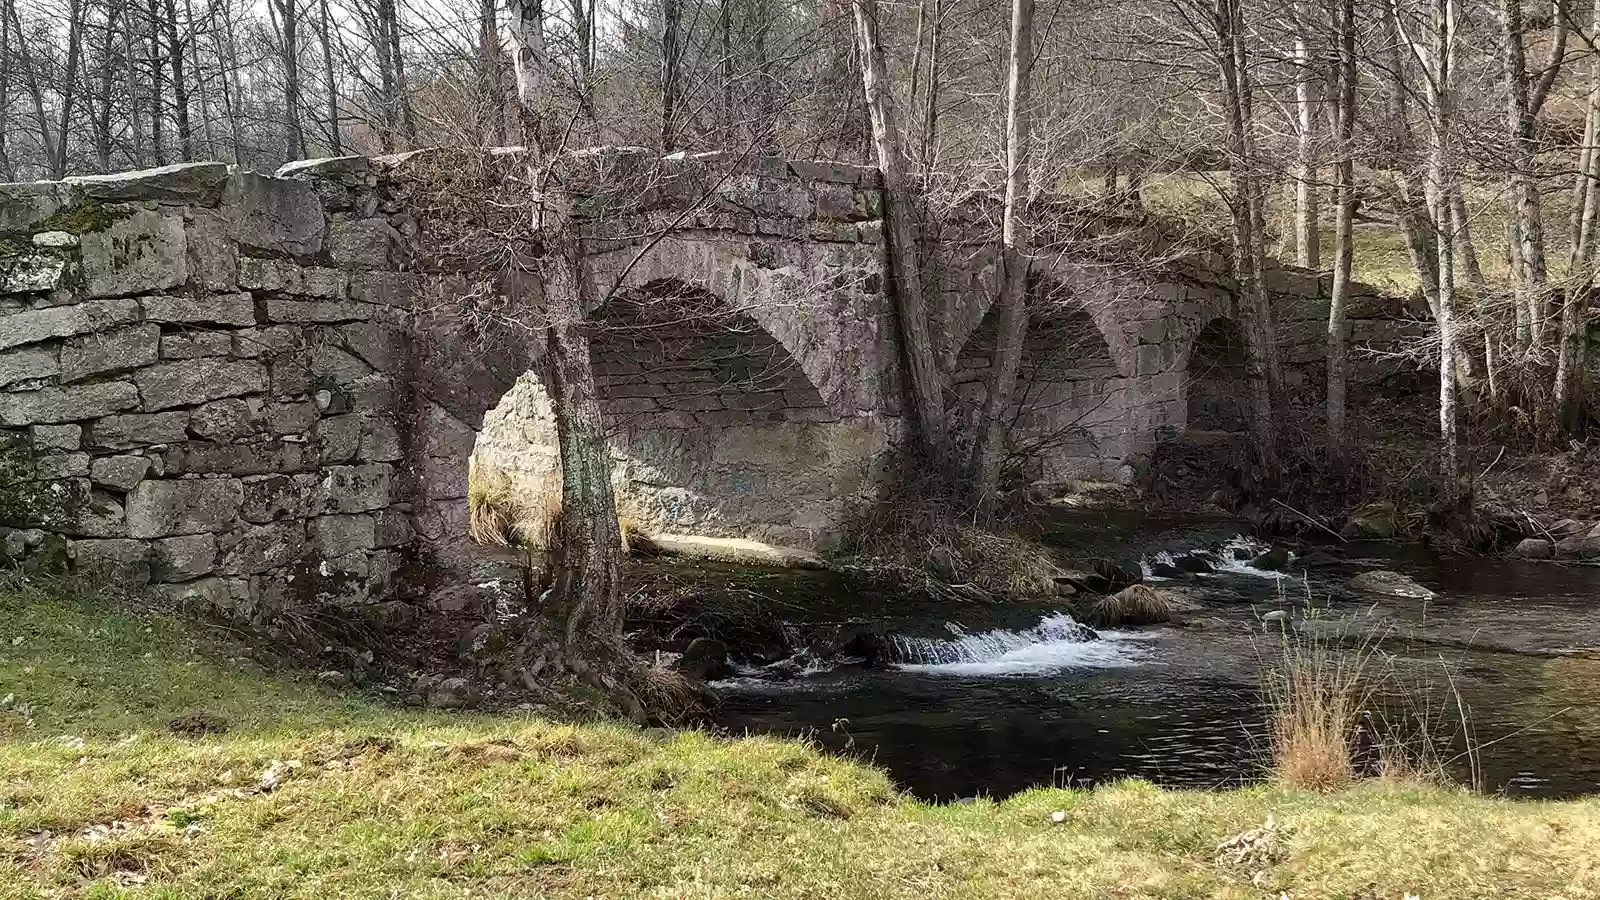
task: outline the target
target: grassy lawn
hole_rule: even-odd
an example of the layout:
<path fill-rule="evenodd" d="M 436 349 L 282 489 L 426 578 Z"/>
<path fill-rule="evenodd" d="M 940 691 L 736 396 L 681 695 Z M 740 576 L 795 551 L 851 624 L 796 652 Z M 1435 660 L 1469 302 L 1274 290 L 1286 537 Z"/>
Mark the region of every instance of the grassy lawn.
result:
<path fill-rule="evenodd" d="M 1600 802 L 1516 803 L 1448 791 L 1369 784 L 1326 796 L 1265 787 L 1227 792 L 1178 792 L 1127 782 L 1086 791 L 1036 790 L 1001 801 L 933 807 L 899 795 L 881 772 L 778 739 L 719 740 L 698 732 L 648 732 L 607 724 L 571 726 L 515 715 L 447 714 L 398 708 L 250 666 L 227 641 L 167 618 L 115 614 L 88 602 L 0 591 L 0 897 L 320 898 L 569 897 L 1015 898 L 1170 897 L 1271 898 L 1586 898 L 1600 897 Z M 227 721 L 226 732 L 191 736 L 171 732 L 173 718 L 197 712 Z M 1278 827 L 1268 836 L 1219 857 L 1218 843 L 1263 825 L 1270 815 Z"/>

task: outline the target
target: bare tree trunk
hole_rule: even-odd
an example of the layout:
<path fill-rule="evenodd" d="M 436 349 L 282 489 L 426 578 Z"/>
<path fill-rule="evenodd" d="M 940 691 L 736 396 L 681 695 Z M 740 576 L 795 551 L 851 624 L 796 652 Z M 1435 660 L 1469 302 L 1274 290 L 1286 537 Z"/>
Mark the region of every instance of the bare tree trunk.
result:
<path fill-rule="evenodd" d="M 135 5 L 133 0 L 128 0 L 123 9 L 123 51 L 131 143 L 131 160 L 133 168 L 141 168 L 145 164 L 143 108 L 140 93 L 140 82 L 134 46 L 136 34 L 135 17 Z"/>
<path fill-rule="evenodd" d="M 394 0 L 384 0 L 382 6 L 388 18 L 387 32 L 394 76 L 394 100 L 401 129 L 406 141 L 406 149 L 416 149 L 418 135 L 409 92 L 402 48 L 402 23 Z"/>
<path fill-rule="evenodd" d="M 148 63 L 151 75 L 150 110 L 150 144 L 155 165 L 164 165 L 166 161 L 164 139 L 164 108 L 163 69 L 160 56 L 161 50 L 160 38 L 161 22 L 156 0 L 149 0 L 147 7 L 148 20 L 146 24 L 148 28 L 147 41 L 149 50 Z"/>
<path fill-rule="evenodd" d="M 939 110 L 942 38 L 943 34 L 944 0 L 930 0 L 932 7 L 929 41 L 927 85 L 921 111 L 921 137 L 919 151 L 919 160 L 924 172 L 930 171 L 934 163 Z"/>
<path fill-rule="evenodd" d="M 877 161 L 881 172 L 886 203 L 887 232 L 902 348 L 906 358 L 911 403 L 921 441 L 937 464 L 947 456 L 948 435 L 942 383 L 935 356 L 921 278 L 920 250 L 914 220 L 916 206 L 904 176 L 904 160 L 883 51 L 878 35 L 877 0 L 852 0 L 865 97 Z"/>
<path fill-rule="evenodd" d="M 677 115 L 678 67 L 680 52 L 678 47 L 680 16 L 678 0 L 661 0 L 662 18 L 661 57 L 661 115 L 660 148 L 663 153 L 669 153 L 677 149 L 676 119 Z"/>
<path fill-rule="evenodd" d="M 194 156 L 192 134 L 189 113 L 189 100 L 187 79 L 185 70 L 187 58 L 183 42 L 179 35 L 177 11 L 175 0 L 165 0 L 165 21 L 168 61 L 170 66 L 174 93 L 174 107 L 179 146 L 179 158 L 183 161 L 192 161 Z"/>
<path fill-rule="evenodd" d="M 1342 462 L 1346 452 L 1346 386 L 1347 374 L 1346 307 L 1349 299 L 1353 256 L 1353 231 L 1355 196 L 1353 156 L 1356 107 L 1355 0 L 1339 0 L 1335 8 L 1335 21 L 1338 46 L 1338 70 L 1335 121 L 1336 134 L 1334 262 L 1327 333 L 1327 442 L 1330 458 Z"/>
<path fill-rule="evenodd" d="M 193 0 L 185 0 L 185 11 L 187 38 L 191 56 L 191 69 L 196 79 L 196 93 L 200 109 L 202 136 L 205 146 L 205 159 L 210 160 L 218 159 L 215 131 L 215 124 L 210 102 L 208 84 L 201 62 L 199 36 L 201 31 L 196 22 L 193 7 Z M 207 28 L 215 26 L 212 17 L 213 5 L 207 4 Z"/>
<path fill-rule="evenodd" d="M 299 58 L 298 26 L 300 18 L 299 0 L 268 0 L 269 13 L 275 14 L 284 73 L 284 129 L 287 158 L 291 160 L 302 159 L 307 155 L 303 128 L 300 121 L 301 95 L 301 78 Z"/>
<path fill-rule="evenodd" d="M 721 43 L 720 73 L 722 101 L 722 141 L 726 147 L 734 147 L 738 141 L 738 117 L 735 107 L 734 95 L 735 81 L 735 66 L 733 46 L 731 4 L 724 2 L 719 5 L 719 35 Z"/>
<path fill-rule="evenodd" d="M 217 51 L 219 59 L 225 60 L 228 67 L 227 75 L 222 82 L 225 113 L 228 119 L 233 162 L 240 165 L 243 159 L 242 96 L 239 73 L 237 44 L 232 12 L 224 12 L 222 34 L 217 37 Z"/>
<path fill-rule="evenodd" d="M 1480 287 L 1486 285 L 1480 262 L 1471 233 L 1469 215 L 1465 203 L 1461 186 L 1458 182 L 1450 191 L 1451 226 L 1454 231 L 1456 247 L 1463 273 L 1468 283 Z"/>
<path fill-rule="evenodd" d="M 1560 67 L 1564 54 L 1567 29 L 1564 0 L 1555 0 L 1555 33 L 1552 43 L 1551 58 L 1538 81 L 1532 83 L 1527 70 L 1521 0 L 1502 0 L 1504 67 L 1508 98 L 1507 127 L 1511 145 L 1510 244 L 1513 277 L 1519 304 L 1526 309 L 1528 348 L 1537 350 L 1548 344 L 1548 313 L 1547 268 L 1542 223 L 1541 197 L 1535 169 L 1537 148 L 1536 125 L 1541 108 Z"/>
<path fill-rule="evenodd" d="M 1247 354 L 1246 378 L 1250 388 L 1252 450 L 1255 456 L 1253 478 L 1268 491 L 1281 479 L 1281 462 L 1278 454 L 1273 366 L 1276 349 L 1262 265 L 1265 255 L 1259 226 L 1262 220 L 1259 178 L 1255 172 L 1246 68 L 1247 58 L 1243 45 L 1243 15 L 1238 0 L 1217 0 L 1214 11 L 1217 57 L 1228 125 L 1227 145 L 1230 179 L 1235 188 L 1232 206 L 1235 235 L 1235 264 Z"/>
<path fill-rule="evenodd" d="M 328 0 L 319 0 L 319 37 L 323 66 L 322 76 L 327 115 L 329 151 L 335 157 L 343 154 L 342 137 L 340 128 L 339 99 L 333 54 L 333 45 Z"/>
<path fill-rule="evenodd" d="M 1320 119 L 1321 98 L 1318 89 L 1320 78 L 1311 50 L 1307 22 L 1301 21 L 1297 23 L 1295 42 L 1296 78 L 1296 106 L 1298 125 L 1295 222 L 1294 231 L 1297 265 L 1315 270 L 1320 267 L 1320 231 L 1318 217 L 1317 125 Z M 1297 16 L 1306 11 L 1297 9 Z"/>
<path fill-rule="evenodd" d="M 996 346 L 988 392 L 969 468 L 973 475 L 971 488 L 975 502 L 985 504 L 994 497 L 1000 480 L 1002 424 L 1012 404 L 1028 327 L 1027 291 L 1029 256 L 1026 215 L 1030 189 L 1030 95 L 1034 56 L 1033 39 L 1034 0 L 1013 0 L 1007 93 L 1006 184 L 1002 220 L 1003 281 L 1000 296 Z"/>
<path fill-rule="evenodd" d="M 11 159 L 7 143 L 10 132 L 10 89 L 13 72 L 15 67 L 11 41 L 10 23 L 13 13 L 14 0 L 0 0 L 0 177 L 9 183 L 16 180 L 15 167 Z M 108 35 L 111 28 L 108 22 Z"/>
<path fill-rule="evenodd" d="M 1454 252 L 1449 199 L 1453 183 L 1452 114 L 1456 15 L 1455 0 L 1432 0 L 1431 69 L 1428 91 L 1430 147 L 1428 157 L 1428 175 L 1434 222 L 1439 224 L 1438 249 L 1439 296 L 1437 320 L 1440 342 L 1439 366 L 1440 370 L 1439 413 L 1441 434 L 1440 469 L 1445 506 L 1455 508 L 1462 499 L 1461 466 L 1458 426 L 1456 361 L 1457 339 L 1455 317 Z"/>
<path fill-rule="evenodd" d="M 520 110 L 532 152 L 529 167 L 542 248 L 538 266 L 546 315 L 544 372 L 555 415 L 562 477 L 563 504 L 553 556 L 552 610 L 562 631 L 567 666 L 585 680 L 618 696 L 636 721 L 645 715 L 632 691 L 611 681 L 600 667 L 624 654 L 620 562 L 623 552 L 604 429 L 588 341 L 586 313 L 589 297 L 579 227 L 553 152 L 557 141 L 549 127 L 550 80 L 542 28 L 542 11 L 535 1 L 512 0 L 510 40 Z"/>
<path fill-rule="evenodd" d="M 1574 204 L 1575 239 L 1561 314 L 1554 398 L 1557 426 L 1561 434 L 1582 438 L 1587 417 L 1584 377 L 1587 364 L 1587 321 L 1595 280 L 1593 271 L 1594 253 L 1594 231 L 1600 216 L 1600 154 L 1592 146 L 1600 129 L 1600 64 L 1591 63 L 1584 150 L 1577 181 L 1579 201 Z M 1595 5 L 1589 40 L 1600 37 L 1600 4 Z"/>
<path fill-rule="evenodd" d="M 479 19 L 479 72 L 481 101 L 487 108 L 487 126 L 484 130 L 485 136 L 492 146 L 504 146 L 508 141 L 505 117 L 505 101 L 501 84 L 500 53 L 496 6 L 496 0 L 480 0 Z"/>

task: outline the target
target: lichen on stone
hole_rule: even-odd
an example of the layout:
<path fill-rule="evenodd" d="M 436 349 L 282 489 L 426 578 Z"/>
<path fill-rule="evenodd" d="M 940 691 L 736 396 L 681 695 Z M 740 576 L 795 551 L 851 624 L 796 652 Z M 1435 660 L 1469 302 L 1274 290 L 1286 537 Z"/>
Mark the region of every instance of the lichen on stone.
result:
<path fill-rule="evenodd" d="M 127 212 L 111 208 L 99 200 L 90 199 L 61 208 L 39 223 L 37 231 L 62 231 L 77 235 L 104 231 L 117 221 L 128 216 Z"/>

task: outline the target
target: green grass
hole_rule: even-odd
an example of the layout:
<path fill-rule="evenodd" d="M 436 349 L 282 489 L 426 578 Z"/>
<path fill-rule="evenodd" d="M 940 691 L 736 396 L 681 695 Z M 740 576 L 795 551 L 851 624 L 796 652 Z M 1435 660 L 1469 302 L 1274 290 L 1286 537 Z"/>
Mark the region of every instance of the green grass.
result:
<path fill-rule="evenodd" d="M 1104 897 L 1343 898 L 1600 897 L 1600 802 L 1513 803 L 1442 790 L 1368 784 L 1324 795 L 1266 787 L 1224 792 L 1178 792 L 1131 781 L 1087 791 L 1035 790 L 1006 800 L 934 807 L 905 798 L 881 772 L 778 739 L 719 740 L 698 732 L 647 732 L 610 724 L 564 725 L 528 716 L 423 712 L 398 708 L 250 666 L 235 645 L 169 618 L 124 616 L 83 601 L 0 592 L 0 701 L 0 809 L 0 897 L 278 898 L 633 897 L 871 898 Z M 1271 815 L 1282 829 L 1272 848 L 1245 865 L 1217 858 L 1217 843 L 1261 825 Z M 227 733 L 189 737 L 169 732 L 169 720 L 198 711 L 229 721 Z M 274 760 L 299 764 L 275 791 L 253 789 Z"/>

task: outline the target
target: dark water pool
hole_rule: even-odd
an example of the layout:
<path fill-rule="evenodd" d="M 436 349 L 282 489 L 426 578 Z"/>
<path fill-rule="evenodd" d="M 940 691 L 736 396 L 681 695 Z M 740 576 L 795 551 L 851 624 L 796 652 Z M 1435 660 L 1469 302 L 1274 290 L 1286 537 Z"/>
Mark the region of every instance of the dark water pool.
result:
<path fill-rule="evenodd" d="M 887 671 L 813 665 L 804 673 L 751 673 L 721 684 L 719 723 L 730 730 L 810 736 L 823 745 L 876 761 L 907 789 L 925 798 L 948 799 L 1134 776 L 1174 786 L 1220 787 L 1258 779 L 1265 746 L 1260 678 L 1263 665 L 1281 651 L 1277 636 L 1264 631 L 1258 616 L 1276 608 L 1303 617 L 1309 601 L 1324 620 L 1347 619 L 1355 654 L 1377 653 L 1390 677 L 1390 710 L 1428 716 L 1453 775 L 1511 795 L 1558 797 L 1600 792 L 1600 651 L 1586 659 L 1581 648 L 1600 647 L 1600 569 L 1492 560 L 1442 560 L 1422 552 L 1353 547 L 1339 564 L 1281 580 L 1243 565 L 1169 584 L 1199 604 L 1186 625 L 1111 632 L 1087 643 L 1050 626 L 1052 609 L 1013 610 L 1013 627 L 986 630 L 996 612 L 951 608 L 944 622 L 921 622 L 921 632 L 944 631 L 923 654 Z M 1342 587 L 1352 573 L 1380 567 L 1403 572 L 1439 593 L 1432 601 L 1356 597 Z M 1178 531 L 1147 537 L 1147 559 Z M 1214 528 L 1197 535 L 1190 529 L 1187 544 L 1217 540 Z M 962 630 L 966 617 L 984 620 Z"/>

